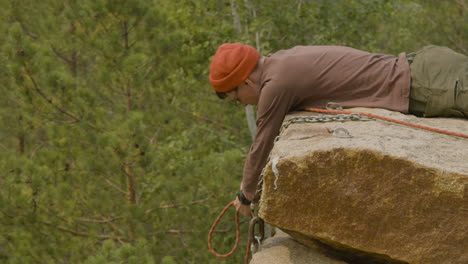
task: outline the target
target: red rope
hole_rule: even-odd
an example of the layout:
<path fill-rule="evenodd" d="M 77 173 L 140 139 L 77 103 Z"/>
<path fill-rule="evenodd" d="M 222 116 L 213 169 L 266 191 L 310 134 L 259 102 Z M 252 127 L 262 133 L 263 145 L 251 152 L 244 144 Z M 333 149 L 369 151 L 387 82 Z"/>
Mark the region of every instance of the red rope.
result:
<path fill-rule="evenodd" d="M 240 238 L 239 212 L 237 209 L 235 215 L 236 234 L 236 238 L 234 246 L 231 251 L 225 254 L 221 254 L 215 251 L 213 248 L 211 240 L 215 229 L 221 219 L 229 208 L 234 205 L 235 200 L 229 203 L 221 212 L 215 220 L 209 231 L 208 236 L 208 247 L 212 254 L 219 258 L 226 258 L 232 256 L 237 249 L 239 244 Z M 245 259 L 245 263 L 247 264 L 249 263 L 250 251 L 250 244 L 251 242 L 249 237 L 247 244 Z"/>
<path fill-rule="evenodd" d="M 225 258 L 229 257 L 237 250 L 239 243 L 240 236 L 239 217 L 239 211 L 236 210 L 235 216 L 236 232 L 236 237 L 235 244 L 231 251 L 225 254 L 221 254 L 215 251 L 213 248 L 211 240 L 214 231 L 219 222 L 226 212 L 231 206 L 234 206 L 234 201 L 232 201 L 224 208 L 215 220 L 213 224 L 210 229 L 208 236 L 208 247 L 212 254 L 220 258 Z"/>
<path fill-rule="evenodd" d="M 244 258 L 244 262 L 245 264 L 249 264 L 249 260 L 251 253 L 250 248 L 251 242 L 250 237 L 247 242 L 246 251 L 246 253 Z"/>
<path fill-rule="evenodd" d="M 356 113 L 365 116 L 383 120 L 395 123 L 404 125 L 421 129 L 435 132 L 449 135 L 468 139 L 468 135 L 449 131 L 420 125 L 410 123 L 394 119 L 381 116 L 369 113 L 361 112 L 357 112 L 338 110 L 332 110 L 313 108 L 306 108 L 303 110 L 322 113 L 349 114 Z"/>

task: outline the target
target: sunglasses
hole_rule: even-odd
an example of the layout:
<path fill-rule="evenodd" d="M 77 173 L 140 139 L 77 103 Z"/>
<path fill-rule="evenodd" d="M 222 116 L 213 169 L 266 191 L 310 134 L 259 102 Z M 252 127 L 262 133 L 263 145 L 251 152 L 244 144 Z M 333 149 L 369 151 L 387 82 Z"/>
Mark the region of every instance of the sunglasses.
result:
<path fill-rule="evenodd" d="M 223 99 L 227 98 L 228 97 L 228 93 L 226 92 L 216 92 L 218 91 L 215 92 L 218 97 L 218 98 Z M 235 88 L 229 91 L 229 92 L 234 91 L 237 93 L 237 91 L 238 87 L 235 87 Z"/>
<path fill-rule="evenodd" d="M 219 97 L 217 98 L 224 99 L 227 97 L 227 93 L 223 92 L 216 92 L 216 95 Z"/>

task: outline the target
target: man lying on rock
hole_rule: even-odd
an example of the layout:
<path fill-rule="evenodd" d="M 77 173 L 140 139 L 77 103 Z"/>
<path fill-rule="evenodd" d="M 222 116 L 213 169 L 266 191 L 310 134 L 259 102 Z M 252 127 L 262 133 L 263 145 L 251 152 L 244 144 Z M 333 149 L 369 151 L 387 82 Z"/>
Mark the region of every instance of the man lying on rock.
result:
<path fill-rule="evenodd" d="M 257 105 L 257 133 L 244 166 L 241 189 L 236 198 L 236 209 L 246 216 L 250 214 L 249 204 L 257 199 L 255 195 L 258 180 L 286 114 L 291 111 L 307 108 L 324 108 L 328 102 L 337 102 L 345 108 L 354 107 L 380 108 L 427 117 L 448 116 L 468 118 L 468 57 L 445 47 L 427 46 L 416 52 L 408 54 L 402 53 L 396 56 L 366 52 L 347 47 L 335 46 L 299 46 L 286 50 L 282 50 L 267 56 L 261 56 L 257 50 L 249 45 L 225 43 L 219 46 L 211 62 L 209 80 L 218 97 L 222 99 L 227 98 L 239 102 L 243 105 Z"/>

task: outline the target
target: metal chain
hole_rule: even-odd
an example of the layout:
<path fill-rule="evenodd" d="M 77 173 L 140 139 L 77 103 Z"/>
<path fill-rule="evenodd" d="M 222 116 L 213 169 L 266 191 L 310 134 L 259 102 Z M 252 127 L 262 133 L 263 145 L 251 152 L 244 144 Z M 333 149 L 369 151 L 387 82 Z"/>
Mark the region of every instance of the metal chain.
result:
<path fill-rule="evenodd" d="M 323 115 L 317 116 L 318 115 L 312 116 L 295 116 L 282 123 L 279 134 L 274 140 L 274 144 L 276 144 L 284 130 L 288 128 L 290 124 L 301 123 L 317 123 L 334 122 L 357 121 L 372 121 L 377 120 L 374 118 L 360 115 L 359 113 L 352 113 L 350 114 Z M 261 195 L 262 188 L 263 182 L 263 177 L 267 166 L 265 165 L 259 177 L 259 181 L 257 186 L 256 195 L 257 196 Z M 269 154 L 266 165 L 270 162 L 273 147 Z"/>
<path fill-rule="evenodd" d="M 296 123 L 315 123 L 332 122 L 359 121 L 373 121 L 376 119 L 365 116 L 363 116 L 357 113 L 353 113 L 351 114 L 342 114 L 332 115 L 310 116 L 295 116 L 291 118 L 284 122 L 283 123 L 281 127 L 280 134 L 285 129 L 291 124 Z"/>

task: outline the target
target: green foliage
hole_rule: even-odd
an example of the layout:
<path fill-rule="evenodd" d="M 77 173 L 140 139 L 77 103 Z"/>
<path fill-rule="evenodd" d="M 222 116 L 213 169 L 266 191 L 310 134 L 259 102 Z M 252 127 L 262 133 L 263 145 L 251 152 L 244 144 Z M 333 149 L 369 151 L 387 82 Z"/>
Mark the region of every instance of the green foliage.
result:
<path fill-rule="evenodd" d="M 238 263 L 242 261 L 242 252 L 223 262 L 212 257 L 206 247 L 206 236 L 211 223 L 226 203 L 233 199 L 240 182 L 243 164 L 251 139 L 245 123 L 245 111 L 215 98 L 207 80 L 209 62 L 218 45 L 224 42 L 242 42 L 256 46 L 265 54 L 297 45 L 346 45 L 370 51 L 395 54 L 416 49 L 429 43 L 449 46 L 466 54 L 468 27 L 466 2 L 459 1 L 296 0 L 243 0 L 196 0 L 114 1 L 104 0 L 62 1 L 0 0 L 0 93 L 0 172 L 0 263 L 10 263 Z M 233 220 L 227 216 L 219 228 L 227 231 L 215 233 L 214 244 L 219 252 L 227 252 L 235 241 Z M 244 239 L 239 248 L 246 248 Z"/>

